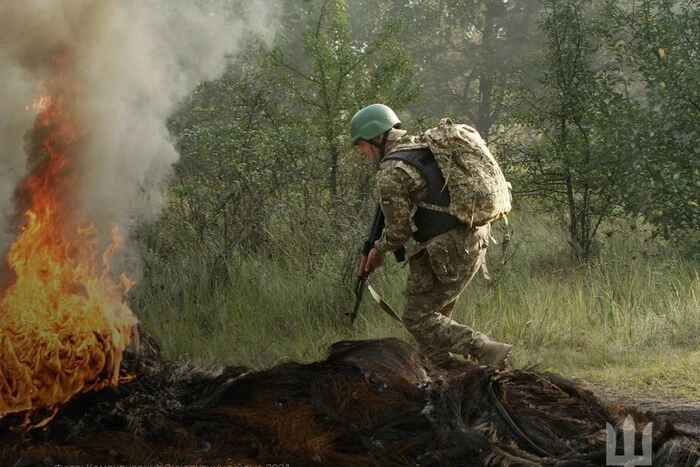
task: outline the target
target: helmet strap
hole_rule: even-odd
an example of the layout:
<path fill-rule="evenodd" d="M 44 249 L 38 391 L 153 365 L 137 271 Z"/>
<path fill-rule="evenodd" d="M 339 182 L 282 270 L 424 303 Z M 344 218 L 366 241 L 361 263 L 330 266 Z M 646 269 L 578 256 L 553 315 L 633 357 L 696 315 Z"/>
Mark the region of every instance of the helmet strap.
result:
<path fill-rule="evenodd" d="M 386 144 L 388 139 L 388 135 L 391 129 L 390 129 L 382 134 L 381 141 L 377 142 L 373 139 L 368 141 L 370 145 L 371 145 L 379 149 L 379 159 L 376 164 L 378 169 L 379 164 L 385 155 Z"/>

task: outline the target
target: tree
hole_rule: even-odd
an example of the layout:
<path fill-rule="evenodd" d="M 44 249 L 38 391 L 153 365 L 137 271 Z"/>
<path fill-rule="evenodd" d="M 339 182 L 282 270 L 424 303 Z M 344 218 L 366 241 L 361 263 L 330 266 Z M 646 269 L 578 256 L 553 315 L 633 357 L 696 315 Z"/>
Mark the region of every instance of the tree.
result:
<path fill-rule="evenodd" d="M 416 75 L 423 87 L 422 99 L 411 106 L 417 113 L 434 117 L 450 115 L 457 119 L 471 122 L 488 141 L 492 126 L 498 122 L 502 111 L 499 88 L 505 80 L 526 66 L 526 58 L 533 55 L 539 47 L 535 20 L 540 10 L 540 2 L 529 0 L 477 0 L 468 2 L 453 0 L 426 0 L 412 2 L 393 13 L 406 15 L 407 27 L 401 37 L 416 60 Z"/>
<path fill-rule="evenodd" d="M 592 253 L 593 241 L 603 220 L 615 214 L 621 188 L 627 184 L 624 169 L 632 155 L 616 146 L 617 121 L 632 112 L 632 108 L 620 89 L 621 75 L 608 68 L 601 55 L 604 50 L 595 26 L 590 17 L 590 2 L 583 0 L 547 0 L 545 16 L 541 26 L 547 37 L 545 51 L 539 63 L 542 72 L 535 88 L 521 85 L 511 97 L 511 103 L 515 117 L 513 123 L 534 130 L 538 136 L 533 144 L 521 146 L 513 163 L 523 171 L 521 183 L 529 192 L 545 200 L 557 209 L 563 208 L 574 255 L 580 261 L 587 261 Z"/>
<path fill-rule="evenodd" d="M 181 159 L 176 168 L 176 178 L 171 187 L 168 208 L 173 210 L 172 221 L 180 223 L 179 234 L 171 236 L 172 240 L 195 242 L 220 254 L 236 247 L 250 247 L 262 243 L 263 225 L 266 216 L 265 207 L 290 190 L 303 173 L 292 156 L 299 141 L 293 136 L 305 132 L 300 128 L 294 131 L 277 127 L 285 117 L 285 111 L 272 95 L 274 88 L 255 59 L 263 49 L 251 45 L 243 63 L 235 63 L 220 80 L 201 83 L 170 121 L 170 131 L 176 137 Z"/>
<path fill-rule="evenodd" d="M 609 45 L 622 68 L 641 84 L 639 93 L 629 96 L 638 109 L 632 120 L 636 123 L 620 143 L 628 142 L 628 149 L 634 156 L 629 162 L 629 174 L 632 179 L 624 203 L 628 213 L 641 215 L 656 227 L 656 232 L 668 238 L 690 233 L 697 235 L 700 230 L 700 93 L 700 13 L 697 0 L 642 0 L 633 2 L 629 8 L 624 8 L 615 2 L 608 2 L 606 13 Z"/>
<path fill-rule="evenodd" d="M 270 58 L 272 69 L 289 90 L 301 115 L 308 116 L 313 123 L 313 132 L 309 136 L 317 143 L 311 150 L 324 155 L 328 193 L 331 200 L 344 194 L 340 160 L 347 147 L 347 129 L 352 113 L 368 103 L 380 101 L 399 109 L 416 96 L 417 89 L 409 69 L 410 57 L 395 38 L 402 27 L 402 21 L 390 20 L 370 38 L 362 41 L 353 40 L 349 25 L 348 0 L 311 0 L 302 3 L 288 2 L 288 25 L 300 29 L 300 33 L 294 30 L 285 34 Z M 301 50 L 295 50 L 297 44 L 301 44 Z"/>

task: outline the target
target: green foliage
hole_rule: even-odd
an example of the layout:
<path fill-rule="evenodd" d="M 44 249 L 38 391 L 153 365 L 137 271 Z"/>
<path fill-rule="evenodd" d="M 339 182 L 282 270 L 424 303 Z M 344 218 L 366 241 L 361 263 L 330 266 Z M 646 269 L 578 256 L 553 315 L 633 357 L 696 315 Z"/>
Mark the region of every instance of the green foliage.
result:
<path fill-rule="evenodd" d="M 294 102 L 299 117 L 307 117 L 312 124 L 308 136 L 314 140 L 313 150 L 325 163 L 327 187 L 331 199 L 347 196 L 357 186 L 352 186 L 358 177 L 357 164 L 345 164 L 343 160 L 351 148 L 348 143 L 349 120 L 356 110 L 369 103 L 381 102 L 399 109 L 416 96 L 416 88 L 411 79 L 408 55 L 395 38 L 402 27 L 401 21 L 392 20 L 367 40 L 359 41 L 353 39 L 349 26 L 347 0 L 313 0 L 301 5 L 290 1 L 286 20 L 293 29 L 287 34 L 283 34 L 276 48 L 269 56 L 270 73 L 274 74 Z"/>
<path fill-rule="evenodd" d="M 176 135 L 182 158 L 177 167 L 177 177 L 169 192 L 169 202 L 164 222 L 186 242 L 194 241 L 208 247 L 216 246 L 219 255 L 235 247 L 253 247 L 266 239 L 263 227 L 266 217 L 266 207 L 274 204 L 300 184 L 300 180 L 309 175 L 294 155 L 307 150 L 309 144 L 303 141 L 306 123 L 300 120 L 283 126 L 279 123 L 288 119 L 289 111 L 275 101 L 273 91 L 265 87 L 264 71 L 252 70 L 241 74 L 231 71 L 224 79 L 211 83 L 203 83 L 183 106 L 181 110 L 171 121 L 171 130 Z"/>
<path fill-rule="evenodd" d="M 585 0 L 551 0 L 546 2 L 547 12 L 541 26 L 547 36 L 546 47 L 539 61 L 541 73 L 535 85 L 528 85 L 523 80 L 514 87 L 515 91 L 509 98 L 514 123 L 537 132 L 537 139 L 520 144 L 519 149 L 503 152 L 520 171 L 514 174 L 520 185 L 562 214 L 569 231 L 571 248 L 579 260 L 586 261 L 590 258 L 601 221 L 615 214 L 618 187 L 626 180 L 621 172 L 628 154 L 614 147 L 615 142 L 607 128 L 615 128 L 614 124 L 620 113 L 628 111 L 625 100 L 618 89 L 619 78 L 610 72 L 595 70 L 597 55 L 602 49 L 602 43 L 597 38 L 594 24 L 588 19 Z"/>
<path fill-rule="evenodd" d="M 507 84 L 503 81 L 528 65 L 526 59 L 534 55 L 539 39 L 535 20 L 541 8 L 539 1 L 525 0 L 480 0 L 467 2 L 454 0 L 429 0 L 395 5 L 394 15 L 406 18 L 407 26 L 401 36 L 416 60 L 416 78 L 423 84 L 423 97 L 410 107 L 419 117 L 428 116 L 437 117 L 450 116 L 454 119 L 468 122 L 475 126 L 485 139 L 490 140 L 491 127 L 502 118 L 501 87 Z"/>
<path fill-rule="evenodd" d="M 571 245 L 580 260 L 588 261 L 602 220 L 626 214 L 642 215 L 665 237 L 684 237 L 688 245 L 696 245 L 699 228 L 698 186 L 698 111 L 694 107 L 698 86 L 697 53 L 683 51 L 673 64 L 662 44 L 673 50 L 682 49 L 680 44 L 695 43 L 691 24 L 697 24 L 697 13 L 688 7 L 675 12 L 671 1 L 659 3 L 643 2 L 640 9 L 628 12 L 612 1 L 602 10 L 591 9 L 591 2 L 578 0 L 549 0 L 542 28 L 547 35 L 546 49 L 539 61 L 541 71 L 535 85 L 525 78 L 513 83 L 513 91 L 508 97 L 515 127 L 536 132 L 536 138 L 520 138 L 501 146 L 501 154 L 514 168 L 514 178 L 522 193 L 535 195 L 560 213 L 569 230 Z M 673 87 L 665 82 L 681 83 Z"/>
<path fill-rule="evenodd" d="M 608 6 L 609 41 L 619 63 L 644 86 L 639 93 L 631 97 L 637 106 L 633 122 L 620 142 L 634 156 L 629 165 L 630 183 L 625 206 L 629 212 L 642 214 L 656 228 L 656 232 L 668 238 L 690 236 L 691 241 L 699 242 L 697 235 L 700 228 L 700 92 L 700 27 L 700 11 L 695 0 L 674 0 L 652 1 L 644 0 L 636 4 L 634 9 L 626 10 L 611 2 Z"/>

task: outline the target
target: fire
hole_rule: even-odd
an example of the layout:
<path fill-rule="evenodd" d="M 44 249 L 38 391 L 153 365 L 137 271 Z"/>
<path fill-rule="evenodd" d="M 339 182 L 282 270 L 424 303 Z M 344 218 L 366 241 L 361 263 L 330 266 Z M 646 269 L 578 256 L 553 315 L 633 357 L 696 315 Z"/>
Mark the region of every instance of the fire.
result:
<path fill-rule="evenodd" d="M 49 94 L 36 99 L 32 107 L 39 111 L 31 138 L 38 161 L 22 187 L 28 207 L 23 216 L 23 225 L 7 256 L 7 263 L 14 276 L 14 282 L 0 294 L 0 418 L 12 413 L 28 411 L 29 415 L 41 409 L 53 410 L 79 393 L 116 385 L 128 377 L 120 373 L 123 351 L 130 345 L 137 320 L 123 299 L 133 283 L 125 276 L 113 281 L 110 259 L 121 246 L 122 240 L 116 227 L 111 230 L 111 245 L 98 256 L 99 234 L 95 226 L 83 221 L 76 222 L 71 205 L 78 187 L 79 175 L 75 162 L 80 150 L 81 134 L 72 111 L 76 105 L 77 87 L 59 71 L 47 87 Z"/>

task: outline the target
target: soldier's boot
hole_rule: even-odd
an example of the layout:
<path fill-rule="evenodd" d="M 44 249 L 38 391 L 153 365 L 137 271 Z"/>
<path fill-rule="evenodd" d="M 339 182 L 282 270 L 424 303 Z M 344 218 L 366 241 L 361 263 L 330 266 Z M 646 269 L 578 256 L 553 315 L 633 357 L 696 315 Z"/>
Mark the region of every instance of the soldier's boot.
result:
<path fill-rule="evenodd" d="M 473 358 L 480 364 L 496 366 L 500 365 L 508 356 L 513 347 L 513 345 L 490 340 L 489 338 L 484 335 L 479 335 L 472 340 L 469 354 Z"/>

